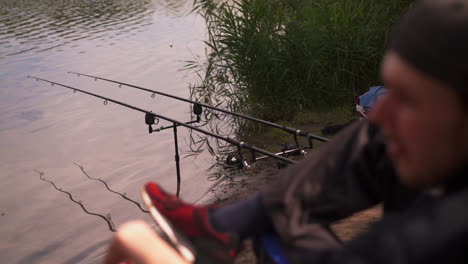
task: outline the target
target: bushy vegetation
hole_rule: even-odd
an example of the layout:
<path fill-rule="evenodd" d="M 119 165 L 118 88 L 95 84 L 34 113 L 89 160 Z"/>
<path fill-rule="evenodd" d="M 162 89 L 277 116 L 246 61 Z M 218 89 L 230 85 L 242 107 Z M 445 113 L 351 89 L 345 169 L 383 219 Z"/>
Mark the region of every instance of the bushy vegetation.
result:
<path fill-rule="evenodd" d="M 208 103 L 218 104 L 227 99 L 231 109 L 273 121 L 289 119 L 302 110 L 320 110 L 351 105 L 356 95 L 379 83 L 379 65 L 387 43 L 387 37 L 393 25 L 412 1 L 408 0 L 246 0 L 230 1 L 203 0 L 195 1 L 194 10 L 203 16 L 206 21 L 208 30 L 207 51 L 208 61 L 190 61 L 185 68 L 194 70 L 200 78 L 200 82 L 192 87 L 193 96 Z"/>

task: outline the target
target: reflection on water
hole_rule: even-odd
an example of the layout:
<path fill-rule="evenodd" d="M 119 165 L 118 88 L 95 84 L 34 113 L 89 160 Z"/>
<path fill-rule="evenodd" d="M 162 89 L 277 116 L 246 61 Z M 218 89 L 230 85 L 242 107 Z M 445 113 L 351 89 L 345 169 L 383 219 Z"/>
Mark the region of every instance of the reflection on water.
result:
<path fill-rule="evenodd" d="M 155 2 L 148 0 L 107 0 L 93 1 L 73 0 L 51 1 L 40 0 L 20 1 L 1 0 L 0 21 L 0 57 L 12 56 L 26 52 L 41 52 L 53 49 L 63 51 L 63 46 L 68 45 L 73 48 L 79 47 L 75 42 L 82 40 L 99 40 L 104 45 L 113 45 L 117 41 L 143 31 L 152 24 L 152 14 L 157 10 L 170 16 L 181 16 L 188 12 L 182 8 L 187 4 L 183 1 L 159 1 Z"/>
<path fill-rule="evenodd" d="M 19 113 L 18 118 L 21 119 L 25 120 L 30 122 L 38 120 L 41 118 L 43 113 L 39 111 L 35 110 L 31 110 L 33 111 L 26 111 Z"/>
<path fill-rule="evenodd" d="M 35 170 L 44 172 L 47 179 L 55 183 L 57 187 L 69 192 L 90 211 L 105 216 L 110 214 L 117 227 L 124 222 L 133 219 L 151 220 L 132 200 L 140 202 L 139 188 L 149 180 L 157 181 L 170 190 L 176 189 L 173 136 L 170 131 L 149 135 L 142 115 L 110 103 L 104 107 L 102 101 L 28 79 L 26 75 L 35 75 L 103 95 L 180 120 L 189 120 L 188 105 L 160 98 L 152 98 L 146 94 L 104 83 L 68 75 L 68 71 L 83 72 L 138 85 L 185 97 L 189 94 L 188 85 L 191 80 L 178 71 L 184 63 L 203 51 L 204 21 L 190 13 L 192 0 L 17 0 L 0 0 L 0 238 L 0 255 L 3 263 L 100 263 L 111 235 L 103 219 L 84 213 L 80 205 L 72 202 L 66 194 L 56 190 L 51 184 L 40 180 Z M 197 159 L 181 159 L 182 197 L 187 200 L 197 200 L 209 188 L 204 172 L 212 163 L 212 157 L 200 155 Z M 187 150 L 188 131 L 181 129 L 179 133 L 179 146 L 182 157 Z M 109 188 L 101 182 L 92 179 L 102 179 Z"/>
<path fill-rule="evenodd" d="M 82 40 L 91 40 L 96 39 L 105 44 L 111 44 L 138 31 L 142 31 L 152 23 L 151 18 L 154 8 L 151 1 L 127 1 L 123 0 L 87 1 L 70 0 L 58 1 L 16 1 L 2 0 L 0 4 L 2 8 L 0 12 L 0 57 L 12 56 L 26 52 L 41 52 L 53 49 L 62 50 L 65 45 L 75 48 L 79 46 L 75 42 Z"/>

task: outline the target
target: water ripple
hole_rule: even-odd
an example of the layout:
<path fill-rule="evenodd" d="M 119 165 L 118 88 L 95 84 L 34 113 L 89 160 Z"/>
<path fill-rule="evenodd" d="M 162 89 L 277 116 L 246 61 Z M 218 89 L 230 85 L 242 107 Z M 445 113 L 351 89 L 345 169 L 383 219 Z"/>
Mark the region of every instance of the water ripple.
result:
<path fill-rule="evenodd" d="M 45 52 L 75 42 L 96 39 L 110 42 L 106 45 L 114 44 L 110 40 L 117 36 L 124 37 L 131 34 L 136 30 L 143 31 L 152 24 L 152 16 L 159 4 L 166 5 L 165 1 L 161 3 L 148 0 L 136 0 L 132 1 L 116 0 L 87 1 L 83 0 L 67 0 L 51 4 L 48 0 L 32 1 L 18 1 L 0 0 L 1 9 L 0 16 L 0 58 L 31 52 Z"/>

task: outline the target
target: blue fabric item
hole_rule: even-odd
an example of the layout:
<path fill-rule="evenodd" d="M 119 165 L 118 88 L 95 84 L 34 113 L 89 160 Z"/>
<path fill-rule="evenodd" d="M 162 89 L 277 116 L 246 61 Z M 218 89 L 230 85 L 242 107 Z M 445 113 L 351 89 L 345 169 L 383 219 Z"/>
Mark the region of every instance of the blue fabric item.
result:
<path fill-rule="evenodd" d="M 359 96 L 360 101 L 360 105 L 363 106 L 366 111 L 370 110 L 380 96 L 383 96 L 386 92 L 386 88 L 382 86 L 372 86 L 374 87 L 370 87 L 369 91 Z"/>
<path fill-rule="evenodd" d="M 237 233 L 242 240 L 248 237 L 260 236 L 269 233 L 273 232 L 273 226 L 264 207 L 260 193 L 258 193 L 250 197 L 230 205 L 212 210 L 209 213 L 210 221 L 214 229 L 220 232 L 228 232 Z"/>
<path fill-rule="evenodd" d="M 288 262 L 281 246 L 279 238 L 274 234 L 269 234 L 261 237 L 261 242 L 263 247 L 266 252 L 276 264 L 288 264 Z"/>

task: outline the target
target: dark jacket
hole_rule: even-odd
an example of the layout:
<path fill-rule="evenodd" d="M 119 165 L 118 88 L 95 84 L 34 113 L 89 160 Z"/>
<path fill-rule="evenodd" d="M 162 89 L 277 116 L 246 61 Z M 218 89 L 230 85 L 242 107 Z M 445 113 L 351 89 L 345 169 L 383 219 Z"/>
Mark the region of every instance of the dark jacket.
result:
<path fill-rule="evenodd" d="M 262 200 L 277 232 L 284 244 L 288 258 L 291 263 L 445 263 L 454 262 L 453 256 L 464 256 L 464 262 L 468 263 L 466 249 L 468 249 L 468 191 L 466 169 L 452 177 L 458 188 L 448 188 L 442 197 L 434 198 L 421 191 L 412 190 L 400 184 L 391 161 L 386 154 L 384 139 L 377 128 L 364 121 L 360 121 L 340 133 L 331 141 L 296 165 L 284 170 L 278 182 L 262 192 Z M 354 241 L 342 245 L 326 227 L 332 222 L 382 202 L 384 203 L 385 217 L 364 235 Z"/>

